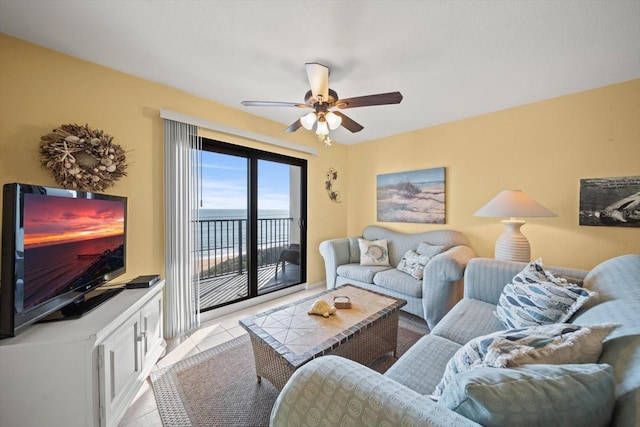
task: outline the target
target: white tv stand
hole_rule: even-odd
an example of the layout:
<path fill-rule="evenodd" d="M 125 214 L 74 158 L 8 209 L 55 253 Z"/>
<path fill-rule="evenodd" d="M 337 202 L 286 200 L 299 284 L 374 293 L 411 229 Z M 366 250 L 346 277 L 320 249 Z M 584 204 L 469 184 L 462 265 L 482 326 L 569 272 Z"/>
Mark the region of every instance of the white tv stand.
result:
<path fill-rule="evenodd" d="M 16 337 L 0 340 L 0 426 L 51 426 L 106 427 L 117 426 L 141 386 L 166 347 L 163 337 L 163 304 L 162 299 L 164 284 L 163 280 L 148 289 L 126 289 L 84 316 L 78 319 L 32 325 Z"/>

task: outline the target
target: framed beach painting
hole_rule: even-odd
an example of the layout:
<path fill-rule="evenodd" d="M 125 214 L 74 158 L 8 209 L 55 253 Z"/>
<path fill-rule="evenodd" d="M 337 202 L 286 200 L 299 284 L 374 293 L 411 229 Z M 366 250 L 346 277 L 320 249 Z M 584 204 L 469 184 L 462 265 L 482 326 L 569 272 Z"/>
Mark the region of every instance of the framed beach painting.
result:
<path fill-rule="evenodd" d="M 377 175 L 377 221 L 384 222 L 445 224 L 445 167 L 436 168 Z"/>
<path fill-rule="evenodd" d="M 579 225 L 598 226 L 640 227 L 640 176 L 632 176 L 628 177 L 580 179 L 580 200 Z"/>

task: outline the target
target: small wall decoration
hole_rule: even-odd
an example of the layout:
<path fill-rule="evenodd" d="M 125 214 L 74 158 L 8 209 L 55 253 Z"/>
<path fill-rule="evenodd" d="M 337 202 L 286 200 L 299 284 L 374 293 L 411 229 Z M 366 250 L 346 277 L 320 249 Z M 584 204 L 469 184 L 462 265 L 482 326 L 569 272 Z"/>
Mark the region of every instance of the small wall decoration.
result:
<path fill-rule="evenodd" d="M 117 144 L 113 143 L 113 137 L 100 130 L 91 129 L 88 125 L 82 126 L 75 124 L 65 124 L 55 129 L 50 133 L 41 137 L 40 148 L 40 158 L 41 166 L 51 171 L 57 183 L 65 188 L 86 191 L 101 191 L 113 185 L 115 181 L 126 174 L 126 158 L 124 150 Z"/>
<path fill-rule="evenodd" d="M 579 225 L 594 226 L 607 226 L 640 227 L 640 176 L 633 176 L 629 177 L 580 179 L 580 202 Z"/>
<path fill-rule="evenodd" d="M 377 175 L 377 220 L 383 222 L 425 223 L 434 224 L 445 224 L 445 167 L 412 171 L 399 173 Z"/>
<path fill-rule="evenodd" d="M 325 186 L 330 199 L 332 201 L 336 203 L 340 203 L 340 192 L 333 189 L 333 185 L 334 181 L 338 179 L 338 173 L 332 166 L 327 172 L 326 177 Z"/>

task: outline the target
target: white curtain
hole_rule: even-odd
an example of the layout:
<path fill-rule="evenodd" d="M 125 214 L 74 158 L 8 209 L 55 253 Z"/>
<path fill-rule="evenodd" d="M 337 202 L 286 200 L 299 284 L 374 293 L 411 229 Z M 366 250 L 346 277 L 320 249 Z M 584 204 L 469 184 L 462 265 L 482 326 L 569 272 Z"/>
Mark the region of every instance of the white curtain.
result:
<path fill-rule="evenodd" d="M 165 146 L 165 199 L 166 209 L 165 296 L 165 338 L 179 337 L 200 326 L 199 277 L 197 250 L 199 243 L 199 237 L 197 224 L 200 199 L 201 139 L 197 134 L 196 126 L 165 119 L 164 124 Z"/>

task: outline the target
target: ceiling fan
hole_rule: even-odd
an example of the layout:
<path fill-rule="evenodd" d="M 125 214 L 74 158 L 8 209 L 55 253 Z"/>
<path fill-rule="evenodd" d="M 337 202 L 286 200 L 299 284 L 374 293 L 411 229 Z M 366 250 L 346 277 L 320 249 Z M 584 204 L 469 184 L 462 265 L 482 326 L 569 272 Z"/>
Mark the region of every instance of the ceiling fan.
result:
<path fill-rule="evenodd" d="M 338 110 L 359 107 L 393 104 L 399 104 L 403 98 L 400 91 L 369 95 L 344 99 L 340 99 L 335 91 L 329 88 L 329 68 L 319 63 L 306 63 L 305 66 L 308 79 L 311 89 L 305 94 L 304 103 L 260 101 L 242 101 L 242 105 L 247 106 L 270 107 L 294 107 L 312 109 L 313 111 L 303 116 L 286 128 L 284 132 L 294 132 L 301 127 L 311 131 L 315 124 L 317 137 L 327 145 L 332 145 L 329 136 L 329 131 L 341 126 L 354 133 L 361 131 L 364 127 Z"/>

